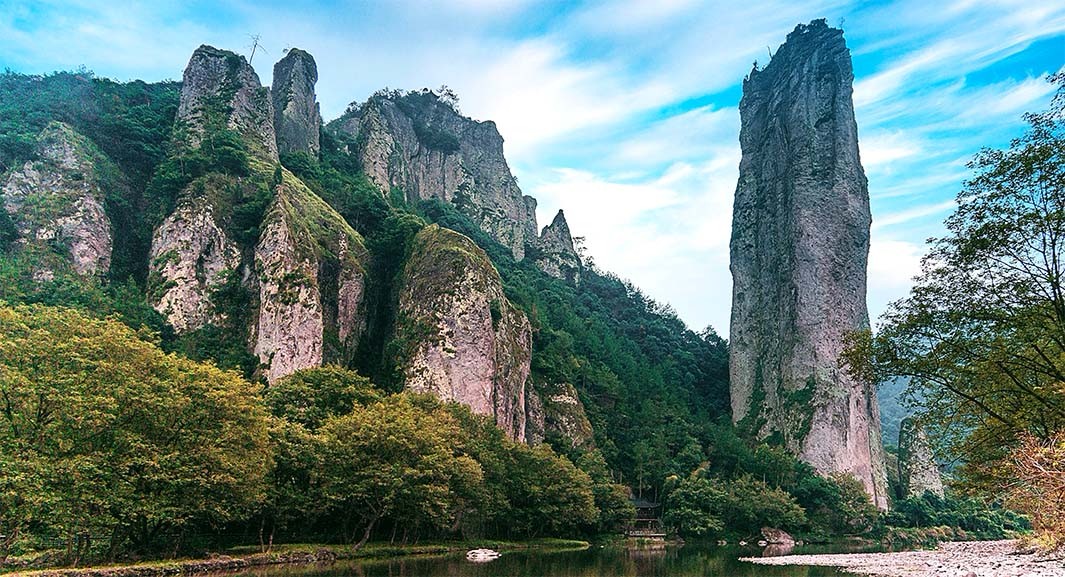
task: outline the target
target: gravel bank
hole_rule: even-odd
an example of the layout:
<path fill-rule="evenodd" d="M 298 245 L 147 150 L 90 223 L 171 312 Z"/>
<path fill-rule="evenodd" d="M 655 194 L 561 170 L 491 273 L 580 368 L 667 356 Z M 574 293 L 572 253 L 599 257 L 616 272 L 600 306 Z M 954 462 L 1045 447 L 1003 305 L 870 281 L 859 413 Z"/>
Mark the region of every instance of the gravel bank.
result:
<path fill-rule="evenodd" d="M 1065 559 L 1061 556 L 1048 558 L 1027 552 L 1017 552 L 1015 541 L 956 542 L 942 543 L 936 550 L 883 553 L 810 555 L 792 555 L 779 557 L 745 558 L 741 560 L 764 565 L 836 566 L 850 572 L 887 577 L 1038 577 L 1065 576 Z"/>

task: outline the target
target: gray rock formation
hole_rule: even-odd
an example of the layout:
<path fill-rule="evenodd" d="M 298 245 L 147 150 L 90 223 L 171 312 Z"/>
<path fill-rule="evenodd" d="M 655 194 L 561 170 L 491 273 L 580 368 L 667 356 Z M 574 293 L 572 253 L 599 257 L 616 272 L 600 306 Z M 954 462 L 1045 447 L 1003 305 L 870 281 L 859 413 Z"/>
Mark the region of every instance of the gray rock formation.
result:
<path fill-rule="evenodd" d="M 842 33 L 820 20 L 795 28 L 764 70 L 754 69 L 744 83 L 740 106 L 742 159 L 734 206 L 730 261 L 734 284 L 730 341 L 730 383 L 733 420 L 758 437 L 778 440 L 821 473 L 845 472 L 859 479 L 880 509 L 887 506 L 886 483 L 874 384 L 853 379 L 838 363 L 847 333 L 868 327 L 866 275 L 871 220 L 866 177 L 860 163 L 852 99 L 853 71 Z"/>
<path fill-rule="evenodd" d="M 530 444 L 538 444 L 551 435 L 556 435 L 575 448 L 589 449 L 595 447 L 593 430 L 583 405 L 574 386 L 567 383 L 534 386 L 528 388 L 526 395 L 526 441 Z"/>
<path fill-rule="evenodd" d="M 460 115 L 453 107 L 430 92 L 376 95 L 352 112 L 338 120 L 336 127 L 354 137 L 359 144 L 358 154 L 367 177 L 387 196 L 394 190 L 402 192 L 408 202 L 437 198 L 453 204 L 490 236 L 510 249 L 517 260 L 523 259 L 529 218 L 527 204 L 503 156 L 503 141 L 493 121 L 479 122 Z"/>
<path fill-rule="evenodd" d="M 414 240 L 411 255 L 401 275 L 396 340 L 407 345 L 400 365 L 404 372 L 406 390 L 431 393 L 444 400 L 466 404 L 476 413 L 493 416 L 497 425 L 513 439 L 524 442 L 526 426 L 526 384 L 530 371 L 532 337 L 530 324 L 525 315 L 506 299 L 499 275 L 482 249 L 465 236 L 432 224 L 419 232 Z"/>
<path fill-rule="evenodd" d="M 274 125 L 274 113 L 268 89 L 264 88 L 254 70 L 242 56 L 203 44 L 194 52 L 184 73 L 177 119 L 188 130 L 184 141 L 193 148 L 198 147 L 203 136 L 210 130 L 228 128 L 241 134 L 252 152 L 276 162 L 278 155 Z"/>
<path fill-rule="evenodd" d="M 319 366 L 325 361 L 346 363 L 353 355 L 367 317 L 361 309 L 365 287 L 365 267 L 368 261 L 368 254 L 359 235 L 336 213 L 292 174 L 285 172 L 283 184 L 277 187 L 277 196 L 262 225 L 263 232 L 254 250 L 255 267 L 260 305 L 255 327 L 254 352 L 266 368 L 265 375 L 269 383 L 300 369 Z M 337 351 L 326 351 L 326 341 L 329 334 L 337 344 Z"/>
<path fill-rule="evenodd" d="M 39 280 L 51 279 L 61 268 L 85 277 L 103 276 L 109 271 L 113 243 L 111 223 L 104 209 L 106 188 L 123 185 L 119 182 L 107 182 L 99 169 L 105 167 L 108 174 L 117 174 L 117 169 L 86 139 L 65 123 L 51 122 L 38 137 L 36 158 L 10 174 L 0 190 L 0 209 L 7 211 L 18 232 L 18 238 L 14 244 L 15 250 L 34 253 L 35 277 Z"/>
<path fill-rule="evenodd" d="M 535 245 L 537 254 L 535 262 L 540 269 L 549 275 L 566 281 L 574 285 L 580 284 L 581 262 L 575 248 L 563 211 L 559 210 L 551 224 L 545 226 Z"/>
<path fill-rule="evenodd" d="M 291 48 L 285 57 L 275 64 L 273 70 L 272 95 L 277 145 L 279 153 L 305 152 L 315 157 L 318 153 L 321 123 L 320 111 L 314 91 L 318 76 L 315 60 L 310 54 L 297 48 Z"/>
<path fill-rule="evenodd" d="M 165 316 L 178 334 L 189 332 L 208 324 L 219 324 L 224 321 L 211 300 L 211 296 L 227 279 L 227 275 L 239 269 L 241 263 L 240 248 L 226 233 L 219 223 L 220 217 L 207 195 L 184 194 L 175 209 L 154 232 L 150 252 L 149 298 L 155 309 Z"/>
<path fill-rule="evenodd" d="M 941 497 L 945 494 L 941 476 L 925 431 L 914 418 L 905 418 L 901 424 L 898 442 L 898 459 L 899 479 L 902 498 L 917 497 L 929 491 Z"/>
<path fill-rule="evenodd" d="M 176 208 L 154 232 L 150 254 L 149 297 L 155 308 L 164 314 L 180 335 L 212 324 L 228 327 L 247 340 L 249 350 L 259 357 L 265 378 L 270 382 L 298 370 L 330 362 L 347 363 L 352 357 L 366 323 L 363 302 L 368 255 L 361 237 L 331 208 L 294 175 L 278 165 L 270 102 L 251 99 L 265 93 L 247 63 L 234 54 L 202 46 L 193 56 L 186 73 L 179 109 L 180 125 L 174 130 L 180 149 L 197 146 L 210 131 L 226 128 L 237 130 L 249 152 L 247 174 L 210 173 L 194 180 L 180 193 Z M 234 226 L 234 204 L 267 192 L 274 194 L 258 228 L 259 238 L 249 238 Z M 235 280 L 254 308 L 243 319 L 227 319 L 214 299 L 220 287 Z M 230 103 L 220 109 L 217 102 Z M 229 111 L 219 118 L 219 110 Z"/>

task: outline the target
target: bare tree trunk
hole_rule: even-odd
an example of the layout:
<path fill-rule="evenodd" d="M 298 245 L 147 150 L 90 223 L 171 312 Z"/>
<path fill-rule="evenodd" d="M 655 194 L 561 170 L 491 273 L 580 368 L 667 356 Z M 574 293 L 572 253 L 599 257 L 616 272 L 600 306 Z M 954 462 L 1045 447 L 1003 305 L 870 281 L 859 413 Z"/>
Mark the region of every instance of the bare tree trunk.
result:
<path fill-rule="evenodd" d="M 370 537 L 373 529 L 375 525 L 380 518 L 380 515 L 375 515 L 368 524 L 365 529 L 362 537 L 358 543 L 354 547 L 355 551 L 359 549 L 367 543 Z"/>

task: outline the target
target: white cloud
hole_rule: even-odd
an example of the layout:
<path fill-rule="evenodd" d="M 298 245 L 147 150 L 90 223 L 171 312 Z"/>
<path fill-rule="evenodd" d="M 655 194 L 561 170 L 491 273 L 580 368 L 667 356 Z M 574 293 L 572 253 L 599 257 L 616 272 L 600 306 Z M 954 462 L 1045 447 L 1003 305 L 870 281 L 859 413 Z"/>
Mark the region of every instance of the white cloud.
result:
<path fill-rule="evenodd" d="M 874 234 L 871 241 L 868 271 L 868 294 L 867 299 L 871 320 L 875 327 L 876 321 L 885 310 L 888 304 L 906 295 L 912 283 L 912 278 L 920 272 L 920 264 L 923 253 L 923 247 L 912 242 L 881 237 Z"/>

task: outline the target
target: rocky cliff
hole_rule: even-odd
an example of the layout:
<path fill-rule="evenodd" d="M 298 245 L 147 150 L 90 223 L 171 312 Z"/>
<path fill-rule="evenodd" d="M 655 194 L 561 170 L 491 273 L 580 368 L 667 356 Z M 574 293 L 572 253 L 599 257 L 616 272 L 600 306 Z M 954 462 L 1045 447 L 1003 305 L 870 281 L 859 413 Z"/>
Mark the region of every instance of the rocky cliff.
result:
<path fill-rule="evenodd" d="M 524 314 L 510 303 L 504 295 L 500 278 L 484 251 L 465 236 L 432 224 L 418 233 L 400 280 L 396 342 L 406 345 L 400 361 L 407 390 L 432 393 L 442 399 L 467 404 L 475 413 L 493 416 L 497 424 L 513 439 L 524 441 L 526 424 L 526 384 L 530 371 L 532 336 L 529 322 Z"/>
<path fill-rule="evenodd" d="M 378 94 L 336 122 L 338 129 L 354 136 L 359 145 L 357 153 L 367 177 L 387 196 L 394 190 L 402 192 L 407 202 L 436 198 L 453 204 L 494 239 L 510 248 L 516 260 L 524 258 L 529 219 L 535 231 L 535 212 L 531 213 L 503 155 L 503 140 L 493 121 L 479 122 L 463 116 L 433 92 L 424 91 L 404 94 Z"/>
<path fill-rule="evenodd" d="M 258 283 L 259 309 L 255 327 L 254 352 L 266 368 L 265 375 L 272 382 L 299 369 L 318 366 L 327 361 L 345 364 L 351 360 L 365 324 L 366 315 L 362 308 L 368 255 L 361 237 L 332 209 L 289 172 L 285 171 L 282 183 L 276 187 L 277 195 L 262 224 L 262 234 L 254 249 L 254 266 Z"/>
<path fill-rule="evenodd" d="M 731 268 L 734 280 L 730 345 L 731 402 L 734 422 L 759 437 L 778 440 L 822 473 L 845 472 L 858 478 L 880 508 L 887 507 L 886 485 L 874 384 L 853 379 L 838 363 L 847 333 L 868 327 L 866 275 L 871 217 L 866 178 L 860 162 L 852 98 L 853 71 L 842 33 L 820 20 L 796 27 L 763 70 L 753 69 L 744 83 L 740 107 L 742 156 L 735 196 L 731 248 Z"/>
<path fill-rule="evenodd" d="M 574 242 L 564 215 L 563 211 L 559 210 L 551 224 L 545 226 L 540 236 L 535 241 L 536 254 L 535 263 L 543 271 L 549 275 L 564 280 L 573 285 L 580 284 L 581 262 L 574 246 Z"/>
<path fill-rule="evenodd" d="M 914 418 L 905 418 L 901 423 L 898 442 L 898 459 L 899 479 L 902 498 L 917 497 L 929 490 L 940 497 L 944 496 L 944 488 L 939 470 L 934 458 L 926 432 Z"/>
<path fill-rule="evenodd" d="M 304 152 L 316 157 L 320 148 L 320 137 L 321 119 L 319 107 L 314 91 L 318 76 L 315 60 L 310 54 L 297 48 L 293 48 L 273 67 L 272 97 L 277 146 L 279 153 L 289 153 Z"/>
<path fill-rule="evenodd" d="M 255 74 L 243 58 L 208 46 L 195 51 L 186 72 L 178 113 L 177 150 L 196 150 L 204 140 L 222 130 L 236 131 L 246 155 L 241 166 L 221 168 L 195 178 L 180 193 L 174 211 L 156 228 L 151 246 L 149 284 L 150 300 L 181 335 L 210 325 L 227 325 L 261 361 L 263 375 L 271 382 L 294 371 L 332 361 L 344 363 L 351 359 L 366 319 L 362 306 L 368 256 L 361 237 L 331 208 L 294 175 L 277 164 L 272 105 Z M 300 55 L 290 56 L 291 69 L 299 68 Z M 233 298 L 248 303 L 230 311 Z"/>
<path fill-rule="evenodd" d="M 241 55 L 202 44 L 193 54 L 183 74 L 183 81 L 177 119 L 188 131 L 184 138 L 190 147 L 197 148 L 205 134 L 221 128 L 227 128 L 240 134 L 253 152 L 274 161 L 278 159 L 273 110 L 269 90 L 263 87 L 255 71 Z"/>
<path fill-rule="evenodd" d="M 595 447 L 594 434 L 583 403 L 573 385 L 566 383 L 549 384 L 528 388 L 526 396 L 526 441 L 532 444 L 537 444 L 554 435 L 574 448 L 583 449 L 591 449 Z"/>
<path fill-rule="evenodd" d="M 35 158 L 10 174 L 0 189 L 0 210 L 6 211 L 18 235 L 13 244 L 16 252 L 33 253 L 35 279 L 48 280 L 61 270 L 70 270 L 84 277 L 105 276 L 110 266 L 113 241 L 111 223 L 105 211 L 106 194 L 124 186 L 116 168 L 84 137 L 66 124 L 52 121 L 38 137 Z"/>

